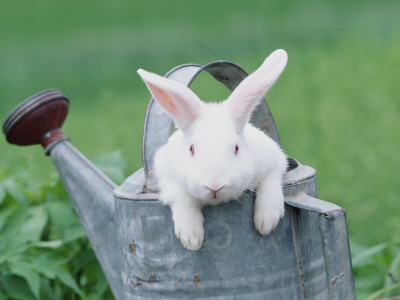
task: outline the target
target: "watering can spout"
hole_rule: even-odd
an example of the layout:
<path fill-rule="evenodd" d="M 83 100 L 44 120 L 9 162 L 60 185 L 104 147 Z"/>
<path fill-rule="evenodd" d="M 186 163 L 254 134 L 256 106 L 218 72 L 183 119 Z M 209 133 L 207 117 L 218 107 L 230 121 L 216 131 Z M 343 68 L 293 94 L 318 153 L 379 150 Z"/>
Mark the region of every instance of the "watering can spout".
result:
<path fill-rule="evenodd" d="M 40 144 L 44 147 L 46 155 L 51 157 L 59 173 L 71 201 L 78 215 L 114 295 L 119 300 L 122 289 L 122 283 L 120 279 L 121 266 L 118 243 L 115 215 L 113 191 L 117 187 L 114 183 L 71 144 L 68 138 L 63 135 L 60 129 L 67 115 L 69 101 L 59 90 L 49 89 L 36 94 L 22 102 L 10 113 L 3 126 L 3 130 L 9 143 L 20 145 L 27 145 Z"/>

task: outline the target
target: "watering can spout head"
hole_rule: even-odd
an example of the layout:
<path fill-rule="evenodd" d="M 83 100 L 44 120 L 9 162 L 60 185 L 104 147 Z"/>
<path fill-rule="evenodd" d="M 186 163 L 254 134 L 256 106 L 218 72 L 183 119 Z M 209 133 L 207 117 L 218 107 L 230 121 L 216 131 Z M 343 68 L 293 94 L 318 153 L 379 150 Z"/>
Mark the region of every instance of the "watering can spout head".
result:
<path fill-rule="evenodd" d="M 46 154 L 49 155 L 50 149 L 57 143 L 67 139 L 62 133 L 60 129 L 67 115 L 69 100 L 58 89 L 49 89 L 38 93 L 28 98 L 13 109 L 3 124 L 3 131 L 9 143 L 24 146 L 28 145 L 41 144 L 45 149 Z"/>

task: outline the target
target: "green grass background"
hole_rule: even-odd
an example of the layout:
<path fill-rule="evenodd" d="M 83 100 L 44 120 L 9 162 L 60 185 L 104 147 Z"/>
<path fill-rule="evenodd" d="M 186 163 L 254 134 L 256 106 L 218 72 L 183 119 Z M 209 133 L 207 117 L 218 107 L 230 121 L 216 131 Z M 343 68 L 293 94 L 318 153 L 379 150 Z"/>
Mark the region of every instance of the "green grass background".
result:
<path fill-rule="evenodd" d="M 399 180 L 400 118 L 400 1 L 390 1 L 193 1 L 19 1 L 3 0 L 0 5 L 0 120 L 4 121 L 13 107 L 32 94 L 47 88 L 57 87 L 70 98 L 70 112 L 62 130 L 77 148 L 90 159 L 100 154 L 120 150 L 128 164 L 126 176 L 141 167 L 141 139 L 143 122 L 149 94 L 136 72 L 139 67 L 161 74 L 180 64 L 192 62 L 202 64 L 221 59 L 233 61 L 249 72 L 255 70 L 270 52 L 278 48 L 284 48 L 289 54 L 288 66 L 279 80 L 266 97 L 277 124 L 283 147 L 288 155 L 317 169 L 317 181 L 320 198 L 338 204 L 346 209 L 351 244 L 369 246 L 400 238 L 400 184 Z M 27 180 L 41 185 L 57 175 L 55 168 L 39 146 L 19 147 L 8 145 L 3 137 L 0 141 L 0 180 L 21 172 L 29 173 Z M 205 80 L 194 84 L 193 89 L 204 99 L 219 99 L 227 96 L 227 92 L 216 84 Z"/>

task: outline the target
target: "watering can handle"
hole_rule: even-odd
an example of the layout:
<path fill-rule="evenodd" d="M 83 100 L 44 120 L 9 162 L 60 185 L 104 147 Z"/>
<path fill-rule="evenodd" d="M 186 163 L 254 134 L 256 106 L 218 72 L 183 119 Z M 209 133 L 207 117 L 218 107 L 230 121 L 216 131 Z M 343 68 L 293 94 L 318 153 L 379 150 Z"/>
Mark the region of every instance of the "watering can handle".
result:
<path fill-rule="evenodd" d="M 144 192 L 153 192 L 157 190 L 156 183 L 152 170 L 154 156 L 158 148 L 166 143 L 173 129 L 173 120 L 152 96 L 145 117 L 142 145 L 142 158 L 146 181 L 144 188 Z M 202 66 L 195 64 L 186 64 L 175 67 L 166 74 L 165 77 L 179 82 L 189 87 L 198 75 L 204 70 L 211 74 L 217 80 L 225 85 L 229 90 L 233 91 L 248 74 L 240 66 L 228 61 L 216 61 Z M 281 144 L 275 123 L 266 101 L 261 101 L 254 111 L 250 121 L 253 125 L 262 130 L 279 144 Z"/>
<path fill-rule="evenodd" d="M 324 257 L 326 273 L 328 283 L 329 299 L 356 299 L 352 266 L 346 218 L 346 213 L 344 209 L 334 204 L 309 196 L 304 190 L 288 189 L 285 196 L 285 204 L 303 211 L 313 212 L 318 214 L 318 227 L 321 235 L 322 249 Z M 296 230 L 296 239 L 299 239 L 302 224 L 300 220 L 296 220 L 297 217 L 295 213 L 293 216 L 293 223 L 300 228 Z"/>

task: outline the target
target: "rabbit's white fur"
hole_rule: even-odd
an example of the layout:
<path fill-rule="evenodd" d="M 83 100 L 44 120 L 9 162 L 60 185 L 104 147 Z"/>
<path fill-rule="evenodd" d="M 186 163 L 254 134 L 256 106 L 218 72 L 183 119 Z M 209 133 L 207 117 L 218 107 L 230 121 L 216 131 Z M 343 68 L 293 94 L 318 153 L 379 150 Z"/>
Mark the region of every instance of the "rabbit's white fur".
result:
<path fill-rule="evenodd" d="M 243 80 L 226 101 L 219 103 L 204 103 L 188 88 L 174 81 L 140 69 L 138 72 L 154 97 L 172 117 L 178 130 L 169 138 L 168 142 L 157 151 L 154 162 L 155 173 L 158 179 L 160 193 L 159 197 L 162 202 L 170 206 L 174 222 L 176 236 L 180 239 L 183 246 L 191 250 L 198 250 L 202 245 L 204 237 L 202 207 L 206 205 L 216 205 L 237 198 L 247 189 L 257 190 L 254 208 L 254 223 L 257 230 L 263 235 L 269 234 L 277 225 L 284 212 L 284 202 L 282 188 L 282 176 L 286 169 L 286 157 L 278 145 L 268 136 L 248 122 L 252 112 L 262 99 L 264 95 L 280 75 L 287 63 L 287 53 L 283 50 L 275 50 L 256 71 Z"/>

